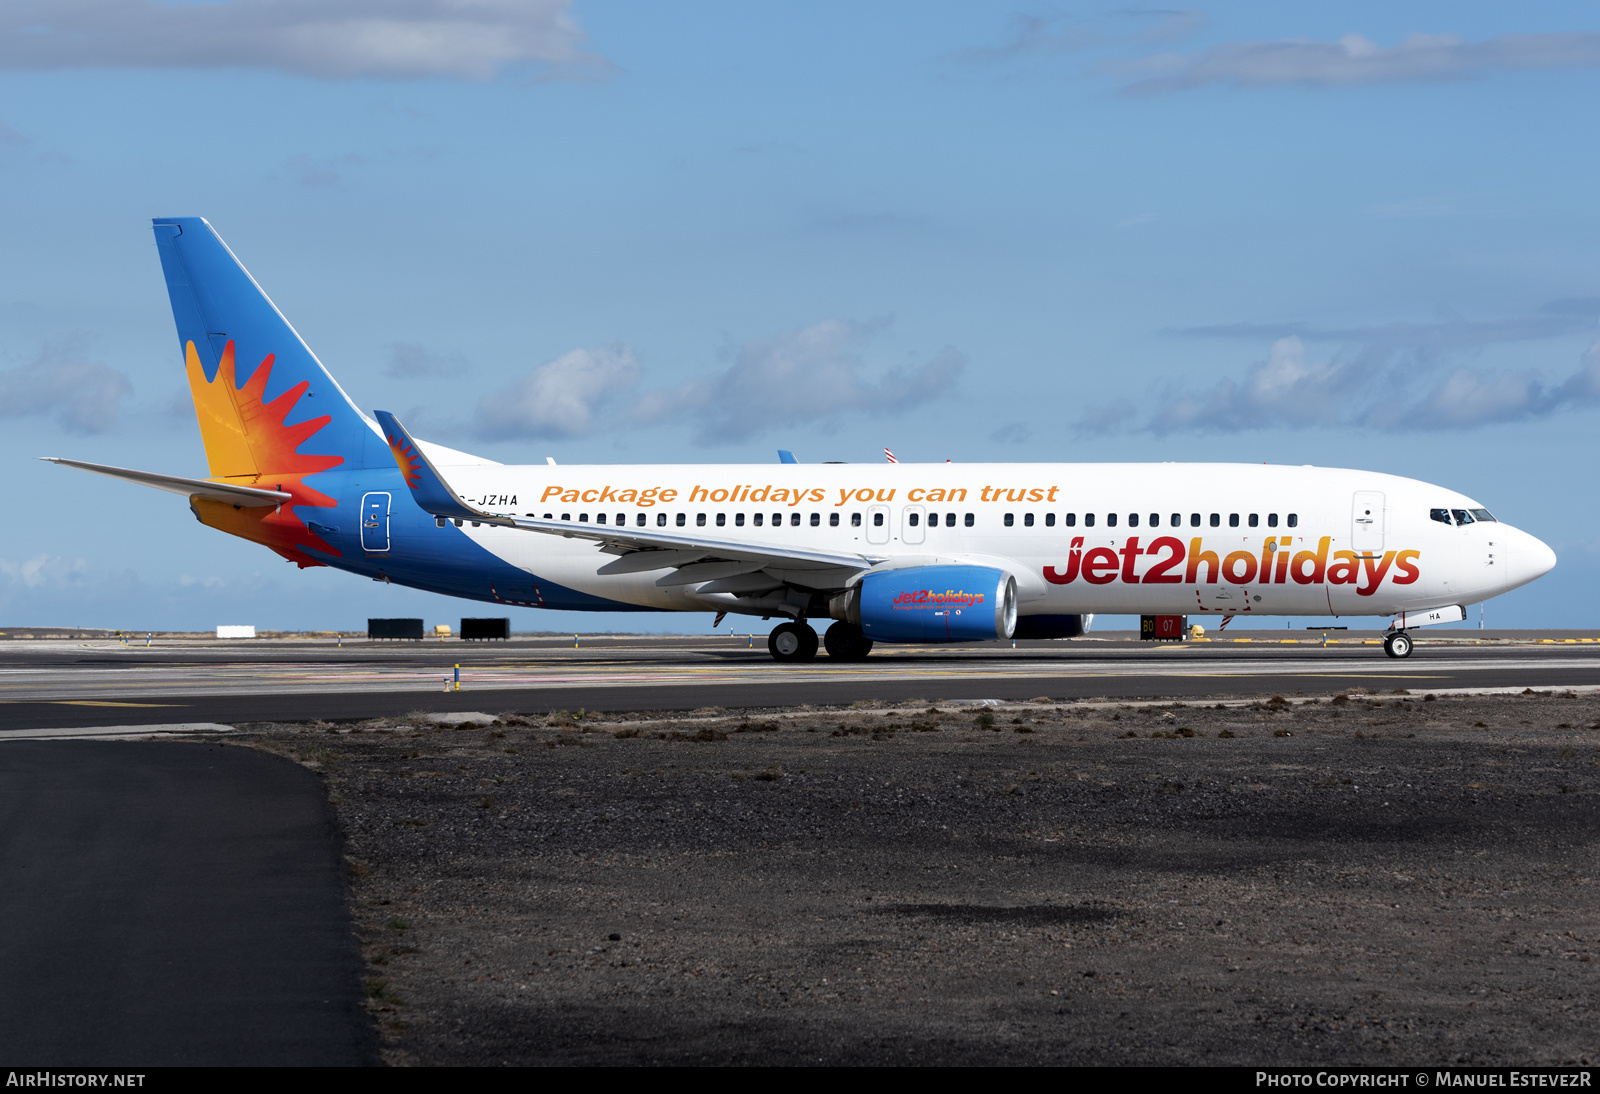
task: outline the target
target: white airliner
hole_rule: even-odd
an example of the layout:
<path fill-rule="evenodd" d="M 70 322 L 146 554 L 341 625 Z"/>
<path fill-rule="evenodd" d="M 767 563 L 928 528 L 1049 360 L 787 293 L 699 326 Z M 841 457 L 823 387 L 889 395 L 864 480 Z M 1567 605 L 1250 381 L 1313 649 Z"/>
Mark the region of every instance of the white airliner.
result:
<path fill-rule="evenodd" d="M 1464 619 L 1466 606 L 1529 583 L 1555 566 L 1552 549 L 1457 491 L 1387 474 L 1327 468 L 1228 464 L 504 465 L 415 439 L 387 412 L 361 413 L 204 219 L 172 218 L 153 222 L 211 474 L 198 480 L 65 460 L 59 462 L 185 495 L 200 522 L 268 546 L 303 567 L 327 565 L 388 582 L 503 605 L 571 610 L 717 612 L 779 619 L 768 646 L 777 661 L 809 661 L 820 644 L 812 621 L 830 621 L 823 644 L 834 659 L 863 659 L 875 642 L 928 643 L 1077 636 L 1093 615 L 1392 617 L 1384 646 L 1390 657 L 1409 656 L 1414 628 Z"/>

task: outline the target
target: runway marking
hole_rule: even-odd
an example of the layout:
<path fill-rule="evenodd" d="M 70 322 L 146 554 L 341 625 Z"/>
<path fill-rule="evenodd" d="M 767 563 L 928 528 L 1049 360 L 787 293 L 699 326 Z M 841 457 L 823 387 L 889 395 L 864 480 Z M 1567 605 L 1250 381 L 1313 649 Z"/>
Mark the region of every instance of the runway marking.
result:
<path fill-rule="evenodd" d="M 53 705 L 70 705 L 104 707 L 161 708 L 184 705 L 182 704 L 164 704 L 117 701 L 71 700 L 52 700 Z"/>

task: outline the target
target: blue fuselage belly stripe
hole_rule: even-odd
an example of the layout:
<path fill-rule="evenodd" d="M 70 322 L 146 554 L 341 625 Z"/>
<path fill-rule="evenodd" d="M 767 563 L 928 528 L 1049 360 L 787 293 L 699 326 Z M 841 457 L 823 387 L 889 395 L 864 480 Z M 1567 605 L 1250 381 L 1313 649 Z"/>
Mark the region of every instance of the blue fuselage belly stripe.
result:
<path fill-rule="evenodd" d="M 336 556 L 313 550 L 309 552 L 329 566 L 366 577 L 385 578 L 400 585 L 451 596 L 484 601 L 578 611 L 653 611 L 657 609 L 597 597 L 547 580 L 505 562 L 452 525 L 439 530 L 433 518 L 414 505 L 398 470 L 388 473 L 368 469 L 355 475 L 336 471 L 319 474 L 317 488 L 339 502 L 335 508 L 297 506 L 295 512 L 302 520 L 317 521 L 319 536 L 340 553 Z M 361 534 L 361 498 L 382 491 L 390 494 L 388 551 L 377 555 L 364 550 Z"/>

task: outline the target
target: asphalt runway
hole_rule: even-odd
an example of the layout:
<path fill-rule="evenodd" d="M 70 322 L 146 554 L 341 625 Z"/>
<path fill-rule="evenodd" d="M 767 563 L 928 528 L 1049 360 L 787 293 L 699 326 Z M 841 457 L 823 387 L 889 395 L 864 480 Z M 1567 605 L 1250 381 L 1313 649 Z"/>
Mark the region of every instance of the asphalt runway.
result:
<path fill-rule="evenodd" d="M 1600 632 L 1456 632 L 1420 633 L 1415 654 L 1404 661 L 1384 657 L 1375 632 L 1263 632 L 1180 644 L 1148 643 L 1116 634 L 1062 642 L 1028 642 L 939 648 L 882 646 L 864 663 L 838 664 L 823 656 L 806 665 L 779 665 L 766 654 L 764 636 L 537 638 L 489 644 L 433 639 L 415 643 L 292 639 L 225 641 L 158 637 L 150 644 L 104 640 L 9 640 L 0 644 L 0 737 L 8 732 L 102 726 L 360 719 L 422 711 L 507 711 L 692 709 L 706 706 L 768 707 L 865 701 L 1061 698 L 1227 697 L 1277 693 L 1327 694 L 1350 688 L 1433 690 L 1600 686 Z"/>
<path fill-rule="evenodd" d="M 363 1007 L 361 960 L 351 922 L 342 839 L 324 786 L 312 771 L 256 749 L 190 742 L 14 741 L 0 755 L 0 1015 L 0 1053 L 11 1066 L 361 1065 L 378 1062 L 376 1031 Z"/>

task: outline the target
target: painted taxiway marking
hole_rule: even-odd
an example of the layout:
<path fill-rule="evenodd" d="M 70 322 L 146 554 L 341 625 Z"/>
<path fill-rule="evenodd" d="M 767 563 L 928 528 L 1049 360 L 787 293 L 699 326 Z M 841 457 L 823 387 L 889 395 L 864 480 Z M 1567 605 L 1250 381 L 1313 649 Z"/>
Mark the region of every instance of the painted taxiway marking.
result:
<path fill-rule="evenodd" d="M 53 700 L 54 705 L 70 705 L 104 707 L 163 708 L 182 704 L 141 703 L 137 702 L 116 701 L 76 700 Z"/>

